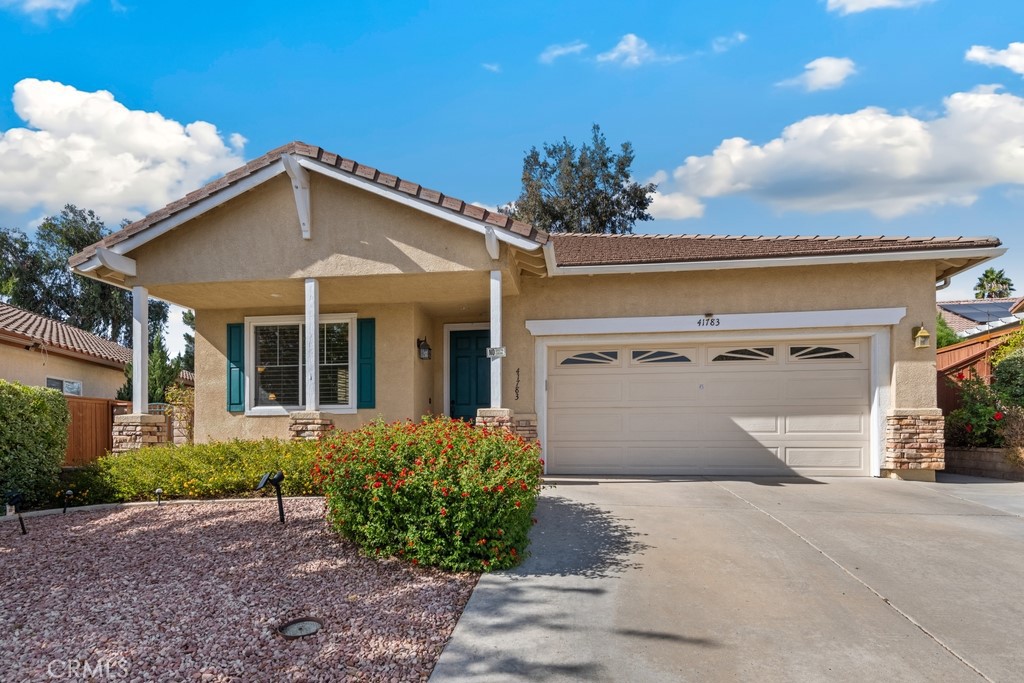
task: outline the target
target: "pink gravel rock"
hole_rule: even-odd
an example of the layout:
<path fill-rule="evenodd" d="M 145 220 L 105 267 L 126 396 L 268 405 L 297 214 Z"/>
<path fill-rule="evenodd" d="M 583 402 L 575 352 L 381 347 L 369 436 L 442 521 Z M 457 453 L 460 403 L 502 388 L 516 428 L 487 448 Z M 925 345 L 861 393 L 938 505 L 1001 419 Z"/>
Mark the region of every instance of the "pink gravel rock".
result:
<path fill-rule="evenodd" d="M 28 518 L 29 534 L 22 536 L 16 525 L 0 524 L 0 651 L 5 653 L 3 680 L 24 681 L 71 679 L 73 671 L 101 672 L 92 679 L 226 681 L 288 680 L 293 681 L 374 680 L 426 681 L 476 584 L 477 575 L 444 573 L 391 560 L 379 561 L 359 556 L 354 546 L 331 532 L 325 522 L 322 498 L 286 500 L 287 524 L 279 524 L 274 500 L 264 500 L 135 507 Z M 302 616 L 318 617 L 325 625 L 316 635 L 287 641 L 275 631 L 283 622 Z"/>

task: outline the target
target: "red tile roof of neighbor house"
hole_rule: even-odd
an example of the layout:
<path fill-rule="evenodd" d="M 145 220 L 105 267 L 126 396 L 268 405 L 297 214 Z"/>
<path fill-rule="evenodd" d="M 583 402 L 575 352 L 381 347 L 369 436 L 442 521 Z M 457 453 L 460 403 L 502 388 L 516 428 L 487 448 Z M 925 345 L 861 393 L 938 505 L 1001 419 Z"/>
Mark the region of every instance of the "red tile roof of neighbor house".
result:
<path fill-rule="evenodd" d="M 679 235 L 654 235 L 642 234 L 616 235 L 559 233 L 551 235 L 557 266 L 583 266 L 710 261 L 786 257 L 804 257 L 968 248 L 999 247 L 1000 240 L 989 237 L 955 237 L 823 236 Z"/>
<path fill-rule="evenodd" d="M 296 141 L 275 149 L 257 158 L 137 221 L 112 234 L 68 259 L 71 266 L 77 266 L 91 257 L 97 246 L 109 248 L 207 198 L 279 160 L 285 154 L 300 155 L 320 162 L 347 174 L 392 190 L 405 196 L 487 225 L 505 229 L 543 245 L 548 239 L 547 232 L 535 229 L 532 225 L 422 186 L 417 183 L 383 172 L 312 145 Z"/>
<path fill-rule="evenodd" d="M 76 327 L 5 303 L 0 303 L 0 335 L 7 333 L 14 335 L 30 344 L 38 343 L 42 349 L 55 352 L 63 350 L 123 365 L 131 361 L 131 350 L 118 344 Z"/>

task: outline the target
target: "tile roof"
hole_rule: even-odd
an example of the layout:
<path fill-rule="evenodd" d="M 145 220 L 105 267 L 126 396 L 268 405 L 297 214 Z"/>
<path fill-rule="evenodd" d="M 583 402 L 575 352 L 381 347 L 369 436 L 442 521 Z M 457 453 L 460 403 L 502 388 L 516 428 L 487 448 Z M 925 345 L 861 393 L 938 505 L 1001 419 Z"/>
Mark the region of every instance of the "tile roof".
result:
<path fill-rule="evenodd" d="M 52 319 L 5 303 L 0 303 L 0 334 L 11 333 L 40 344 L 47 350 L 57 352 L 61 349 L 97 358 L 104 361 L 125 364 L 131 361 L 131 350 L 113 342 L 76 327 Z"/>
<path fill-rule="evenodd" d="M 422 202 L 488 225 L 505 229 L 542 244 L 548 240 L 547 233 L 536 229 L 532 225 L 422 186 L 416 183 L 362 164 L 315 146 L 296 141 L 275 149 L 257 158 L 137 221 L 112 234 L 68 259 L 71 266 L 77 266 L 92 257 L 97 246 L 109 248 L 137 234 L 276 162 L 284 154 L 305 156 L 367 182 L 371 182 Z"/>
<path fill-rule="evenodd" d="M 949 237 L 837 236 L 770 236 L 690 234 L 684 235 L 655 235 L 641 234 L 619 235 L 557 233 L 550 236 L 558 266 L 584 266 L 689 262 L 788 257 L 805 257 L 949 249 L 999 247 L 999 239 L 988 237 Z"/>

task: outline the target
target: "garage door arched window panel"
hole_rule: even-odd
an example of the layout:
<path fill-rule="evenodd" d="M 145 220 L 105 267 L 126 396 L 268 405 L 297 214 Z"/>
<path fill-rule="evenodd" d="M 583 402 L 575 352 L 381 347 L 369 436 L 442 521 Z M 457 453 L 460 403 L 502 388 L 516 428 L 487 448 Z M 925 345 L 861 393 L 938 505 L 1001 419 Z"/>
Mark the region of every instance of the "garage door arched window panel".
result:
<path fill-rule="evenodd" d="M 766 346 L 759 346 L 755 347 L 741 347 L 715 353 L 711 359 L 713 363 L 720 362 L 773 362 L 776 360 L 774 347 Z"/>
<path fill-rule="evenodd" d="M 691 358 L 694 354 L 692 350 L 658 350 L 644 349 L 644 350 L 631 350 L 631 363 L 635 365 L 641 365 L 659 363 L 689 363 L 693 362 Z"/>
<path fill-rule="evenodd" d="M 557 354 L 558 366 L 589 366 L 602 365 L 606 366 L 619 365 L 619 352 L 616 350 L 603 350 L 599 351 L 587 351 L 585 352 Z"/>
<path fill-rule="evenodd" d="M 856 360 L 859 349 L 858 345 L 825 345 L 821 346 L 789 346 L 789 359 L 795 361 L 847 360 Z"/>

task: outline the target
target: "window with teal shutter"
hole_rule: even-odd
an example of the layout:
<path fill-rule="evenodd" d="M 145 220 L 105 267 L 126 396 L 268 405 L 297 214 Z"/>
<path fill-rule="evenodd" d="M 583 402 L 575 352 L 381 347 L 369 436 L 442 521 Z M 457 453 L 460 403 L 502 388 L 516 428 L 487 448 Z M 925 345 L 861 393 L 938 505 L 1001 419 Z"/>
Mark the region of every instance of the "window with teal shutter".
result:
<path fill-rule="evenodd" d="M 227 324 L 227 410 L 231 412 L 244 412 L 245 406 L 244 349 L 245 327 L 243 323 Z"/>
<path fill-rule="evenodd" d="M 357 322 L 357 361 L 358 365 L 357 384 L 357 408 L 375 408 L 375 319 L 369 318 L 359 318 Z"/>

